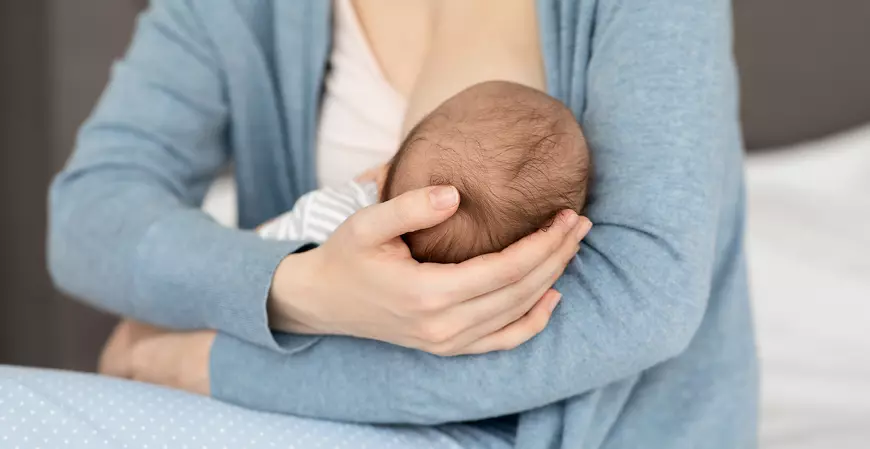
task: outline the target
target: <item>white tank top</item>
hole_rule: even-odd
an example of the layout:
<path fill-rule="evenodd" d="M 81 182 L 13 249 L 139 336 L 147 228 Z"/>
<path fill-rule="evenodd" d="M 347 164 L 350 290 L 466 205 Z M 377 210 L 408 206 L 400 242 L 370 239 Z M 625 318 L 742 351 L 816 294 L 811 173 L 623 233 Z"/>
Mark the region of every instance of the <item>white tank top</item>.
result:
<path fill-rule="evenodd" d="M 350 0 L 334 0 L 333 44 L 330 57 L 331 68 L 325 77 L 325 89 L 318 127 L 316 145 L 316 167 L 319 187 L 339 187 L 368 169 L 387 162 L 398 149 L 407 101 L 387 81 L 370 47 Z M 228 174 L 216 180 L 205 197 L 202 209 L 228 228 L 237 226 L 236 190 L 234 179 Z"/>
<path fill-rule="evenodd" d="M 325 89 L 318 128 L 316 145 L 317 179 L 320 187 L 337 187 L 370 168 L 387 162 L 397 150 L 401 139 L 401 128 L 407 101 L 393 88 L 384 75 L 361 26 L 351 0 L 334 0 L 333 44 L 330 57 L 330 68 L 325 77 Z"/>

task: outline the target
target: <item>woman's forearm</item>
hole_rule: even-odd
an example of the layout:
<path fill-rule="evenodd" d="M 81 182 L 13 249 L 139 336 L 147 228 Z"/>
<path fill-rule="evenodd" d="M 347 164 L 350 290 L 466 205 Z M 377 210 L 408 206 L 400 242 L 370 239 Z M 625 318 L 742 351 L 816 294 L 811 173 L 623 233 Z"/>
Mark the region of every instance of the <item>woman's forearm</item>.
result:
<path fill-rule="evenodd" d="M 609 267 L 602 271 L 585 268 L 590 264 L 607 264 L 599 254 L 574 264 L 588 273 L 581 276 L 575 271 L 563 277 L 557 287 L 565 296 L 546 330 L 515 350 L 473 356 L 443 357 L 375 341 L 340 337 L 318 338 L 284 334 L 276 337 L 279 343 L 296 347 L 307 342 L 306 349 L 287 357 L 221 334 L 214 343 L 211 356 L 211 394 L 217 398 L 258 410 L 345 421 L 434 425 L 446 422 L 481 419 L 532 409 L 582 393 L 632 375 L 680 353 L 691 338 L 703 315 L 702 294 L 681 289 L 646 291 L 647 283 L 622 293 L 613 287 L 625 267 Z M 607 302 L 590 294 L 613 295 Z M 683 300 L 683 294 L 694 294 L 698 301 Z"/>

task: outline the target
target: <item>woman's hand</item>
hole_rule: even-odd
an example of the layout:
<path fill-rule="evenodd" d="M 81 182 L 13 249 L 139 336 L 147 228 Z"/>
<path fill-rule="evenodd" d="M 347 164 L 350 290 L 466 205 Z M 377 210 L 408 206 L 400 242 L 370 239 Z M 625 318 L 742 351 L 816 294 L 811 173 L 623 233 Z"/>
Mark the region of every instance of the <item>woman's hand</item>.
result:
<path fill-rule="evenodd" d="M 210 395 L 209 370 L 209 355 L 215 336 L 215 331 L 175 332 L 126 319 L 116 327 L 103 349 L 97 371 L 102 374 L 156 384 L 204 395 Z"/>
<path fill-rule="evenodd" d="M 590 222 L 570 211 L 560 213 L 549 228 L 540 230 L 498 253 L 483 255 L 459 264 L 416 263 L 399 235 L 437 225 L 455 213 L 459 203 L 458 191 L 450 186 L 434 186 L 408 192 L 393 199 L 359 211 L 341 225 L 324 245 L 307 252 L 288 256 L 276 270 L 269 303 L 270 322 L 274 328 L 294 333 L 336 334 L 375 339 L 442 355 L 471 354 L 510 349 L 523 343 L 544 329 L 561 295 L 550 288 L 579 249 L 579 242 L 592 226 Z"/>

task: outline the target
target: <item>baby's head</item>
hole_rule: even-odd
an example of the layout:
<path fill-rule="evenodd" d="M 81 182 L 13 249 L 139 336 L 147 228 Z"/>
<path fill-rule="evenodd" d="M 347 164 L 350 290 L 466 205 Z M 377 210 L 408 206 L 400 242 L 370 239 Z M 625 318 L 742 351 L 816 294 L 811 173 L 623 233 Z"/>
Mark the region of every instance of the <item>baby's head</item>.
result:
<path fill-rule="evenodd" d="M 559 101 L 539 91 L 510 82 L 492 81 L 475 85 L 448 99 L 418 124 L 410 133 L 391 162 L 382 191 L 382 200 L 386 201 L 410 190 L 433 185 L 453 185 L 459 190 L 460 198 L 458 212 L 441 224 L 403 236 L 414 258 L 422 262 L 457 263 L 479 255 L 498 251 L 549 223 L 560 210 L 569 209 L 580 212 L 586 200 L 590 159 L 582 132 L 570 110 Z"/>

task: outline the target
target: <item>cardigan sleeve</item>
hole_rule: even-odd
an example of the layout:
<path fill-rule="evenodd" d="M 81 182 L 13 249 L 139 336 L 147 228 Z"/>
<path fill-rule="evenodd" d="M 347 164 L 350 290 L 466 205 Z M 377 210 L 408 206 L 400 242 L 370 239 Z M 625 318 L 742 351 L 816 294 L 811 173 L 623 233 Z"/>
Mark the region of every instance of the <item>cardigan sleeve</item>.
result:
<path fill-rule="evenodd" d="M 598 4 L 592 48 L 585 70 L 586 109 L 582 119 L 596 165 L 588 214 L 595 225 L 556 286 L 564 296 L 548 327 L 531 341 L 511 351 L 445 358 L 380 342 L 329 336 L 290 356 L 259 349 L 229 336 L 220 335 L 213 346 L 211 365 L 212 393 L 218 398 L 257 409 L 319 418 L 380 423 L 432 424 L 485 418 L 528 410 L 574 396 L 639 373 L 684 351 L 703 321 L 711 289 L 721 213 L 734 207 L 724 199 L 725 177 L 738 172 L 741 147 L 736 102 L 736 86 L 730 41 L 730 3 L 723 0 L 699 3 L 688 0 L 600 0 Z M 296 336 L 282 335 L 279 339 L 292 341 Z"/>
<path fill-rule="evenodd" d="M 224 84 L 215 55 L 188 1 L 154 1 L 151 8 L 141 16 L 127 56 L 114 66 L 111 80 L 98 105 L 81 130 L 72 157 L 50 187 L 49 269 L 56 286 L 72 295 L 108 311 L 158 325 L 179 329 L 215 328 L 250 342 L 278 349 L 266 323 L 266 302 L 274 269 L 285 256 L 300 247 L 301 242 L 265 242 L 253 233 L 223 228 L 198 209 L 208 186 L 229 158 L 226 146 L 228 110 Z"/>

